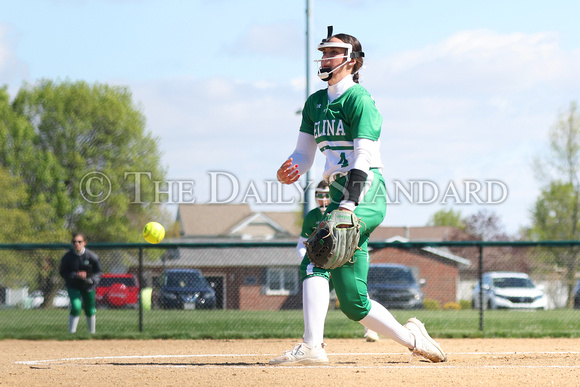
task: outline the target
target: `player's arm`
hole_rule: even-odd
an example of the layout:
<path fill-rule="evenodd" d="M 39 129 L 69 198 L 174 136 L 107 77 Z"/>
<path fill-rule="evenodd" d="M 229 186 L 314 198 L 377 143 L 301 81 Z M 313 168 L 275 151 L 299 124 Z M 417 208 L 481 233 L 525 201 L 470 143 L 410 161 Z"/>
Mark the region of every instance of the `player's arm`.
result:
<path fill-rule="evenodd" d="M 99 282 L 102 274 L 102 270 L 100 262 L 98 257 L 95 253 L 91 258 L 92 263 L 92 267 L 91 280 L 96 284 Z"/>
<path fill-rule="evenodd" d="M 59 270 L 60 275 L 63 279 L 68 280 L 77 278 L 77 272 L 73 271 L 70 264 L 70 260 L 68 258 L 68 252 L 62 259 L 61 264 Z"/>
<path fill-rule="evenodd" d="M 304 258 L 304 256 L 306 253 L 306 247 L 304 243 L 307 239 L 307 238 L 300 236 L 298 240 L 298 242 L 296 248 L 297 253 L 300 259 Z"/>
<path fill-rule="evenodd" d="M 311 168 L 313 164 L 316 152 L 316 142 L 313 135 L 299 131 L 299 134 L 295 150 L 281 166 L 278 170 L 277 175 L 278 180 L 284 184 L 291 184 L 298 180 L 302 174 L 306 173 Z"/>
<path fill-rule="evenodd" d="M 306 247 L 304 243 L 310 235 L 316 228 L 320 220 L 321 214 L 319 210 L 315 208 L 307 213 L 304 218 L 300 235 L 297 243 L 296 250 L 298 255 L 301 259 L 305 257 L 306 251 Z"/>

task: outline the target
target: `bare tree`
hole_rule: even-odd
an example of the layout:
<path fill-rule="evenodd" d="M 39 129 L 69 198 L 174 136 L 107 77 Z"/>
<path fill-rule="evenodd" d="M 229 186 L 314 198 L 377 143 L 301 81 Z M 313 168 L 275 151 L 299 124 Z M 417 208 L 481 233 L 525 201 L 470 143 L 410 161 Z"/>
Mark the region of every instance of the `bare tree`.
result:
<path fill-rule="evenodd" d="M 555 124 L 550 128 L 548 154 L 543 157 L 537 157 L 534 161 L 533 169 L 537 177 L 544 187 L 532 211 L 532 226 L 528 233 L 529 238 L 536 240 L 576 240 L 580 239 L 579 227 L 580 223 L 580 182 L 578 174 L 580 170 L 580 116 L 576 102 L 571 102 L 568 110 L 560 114 Z M 549 249 L 557 265 L 564 268 L 565 278 L 568 289 L 568 306 L 572 306 L 574 281 L 578 266 L 579 249 L 575 247 L 567 249 Z"/>

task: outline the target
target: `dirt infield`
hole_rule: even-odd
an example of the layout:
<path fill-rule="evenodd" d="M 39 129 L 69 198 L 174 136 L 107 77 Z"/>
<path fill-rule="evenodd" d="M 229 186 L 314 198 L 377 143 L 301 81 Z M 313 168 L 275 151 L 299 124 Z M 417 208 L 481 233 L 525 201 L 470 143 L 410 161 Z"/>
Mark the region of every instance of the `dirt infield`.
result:
<path fill-rule="evenodd" d="M 433 364 L 416 357 L 409 363 L 410 354 L 399 345 L 385 338 L 377 343 L 367 343 L 362 339 L 328 340 L 329 365 L 323 366 L 269 366 L 267 360 L 294 346 L 294 340 L 158 340 L 152 341 L 126 340 L 100 341 L 25 341 L 9 340 L 1 341 L 0 385 L 17 386 L 91 385 L 96 386 L 129 385 L 158 386 L 316 386 L 366 386 L 391 385 L 466 386 L 473 385 L 496 386 L 548 385 L 569 386 L 580 386 L 580 339 L 444 339 L 439 341 L 448 355 L 448 362 Z"/>

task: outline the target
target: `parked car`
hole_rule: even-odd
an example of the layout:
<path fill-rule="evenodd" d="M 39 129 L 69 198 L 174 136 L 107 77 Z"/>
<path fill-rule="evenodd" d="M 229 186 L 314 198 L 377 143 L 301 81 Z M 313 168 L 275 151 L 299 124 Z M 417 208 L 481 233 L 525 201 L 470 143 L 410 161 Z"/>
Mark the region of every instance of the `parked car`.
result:
<path fill-rule="evenodd" d="M 387 308 L 394 309 L 423 309 L 423 295 L 421 288 L 425 283 L 424 279 L 418 282 L 415 278 L 410 268 L 404 265 L 396 264 L 370 264 L 367 280 L 367 286 L 369 297 L 374 300 L 380 303 Z"/>
<path fill-rule="evenodd" d="M 112 274 L 108 273 L 102 275 L 95 292 L 96 306 L 102 308 L 137 308 L 139 300 L 139 284 L 137 278 L 132 274 Z"/>
<path fill-rule="evenodd" d="M 574 301 L 573 305 L 574 309 L 580 309 L 580 279 L 579 279 L 576 284 L 573 291 L 574 297 Z"/>
<path fill-rule="evenodd" d="M 70 305 L 70 301 L 67 290 L 58 290 L 54 298 L 53 299 L 52 306 L 56 308 L 68 308 Z M 31 303 L 29 307 L 35 308 L 39 308 L 43 304 L 44 300 L 44 295 L 41 290 L 37 290 L 30 293 L 29 297 L 31 298 Z"/>
<path fill-rule="evenodd" d="M 535 285 L 528 274 L 519 272 L 487 272 L 483 274 L 483 309 L 547 309 L 548 305 L 547 298 L 542 288 Z M 472 305 L 474 309 L 480 309 L 480 285 L 478 280 L 473 290 L 472 299 Z"/>
<path fill-rule="evenodd" d="M 211 309 L 216 307 L 216 299 L 215 292 L 211 287 L 206 279 L 199 270 L 193 269 L 166 269 L 159 279 L 153 291 L 152 295 L 154 306 L 163 309 Z"/>

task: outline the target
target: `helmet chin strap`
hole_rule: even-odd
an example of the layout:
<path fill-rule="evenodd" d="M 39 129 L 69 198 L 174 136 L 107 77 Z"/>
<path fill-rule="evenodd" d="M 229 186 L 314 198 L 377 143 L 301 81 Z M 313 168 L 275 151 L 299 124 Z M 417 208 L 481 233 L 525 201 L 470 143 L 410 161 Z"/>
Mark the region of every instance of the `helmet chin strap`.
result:
<path fill-rule="evenodd" d="M 320 67 L 318 71 L 318 75 L 321 80 L 326 82 L 330 80 L 332 78 L 334 71 L 338 70 L 339 69 L 348 63 L 348 61 L 345 61 L 345 62 L 338 66 L 333 69 L 329 67 Z"/>

